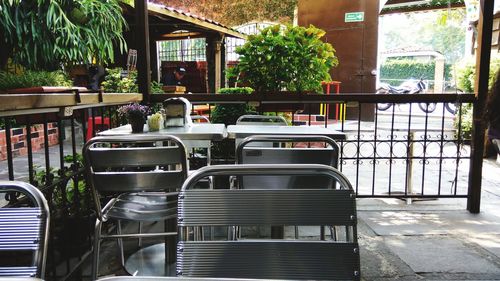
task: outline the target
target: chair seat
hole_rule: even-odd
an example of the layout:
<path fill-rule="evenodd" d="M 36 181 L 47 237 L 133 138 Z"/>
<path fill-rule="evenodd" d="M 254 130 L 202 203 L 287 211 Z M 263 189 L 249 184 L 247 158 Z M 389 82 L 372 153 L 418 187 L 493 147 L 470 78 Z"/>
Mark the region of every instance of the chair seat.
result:
<path fill-rule="evenodd" d="M 177 198 L 176 193 L 148 192 L 142 192 L 140 193 L 129 193 L 123 194 L 117 197 L 105 214 L 109 220 L 109 218 L 121 220 L 157 221 L 164 220 L 176 217 L 177 213 Z"/>

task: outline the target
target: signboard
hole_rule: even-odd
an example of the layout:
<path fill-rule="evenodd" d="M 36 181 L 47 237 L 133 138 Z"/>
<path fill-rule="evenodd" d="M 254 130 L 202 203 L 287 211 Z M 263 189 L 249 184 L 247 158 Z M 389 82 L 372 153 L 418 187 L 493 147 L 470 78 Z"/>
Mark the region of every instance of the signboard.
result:
<path fill-rule="evenodd" d="M 364 12 L 352 12 L 348 13 L 345 13 L 345 22 L 363 22 L 364 20 Z"/>

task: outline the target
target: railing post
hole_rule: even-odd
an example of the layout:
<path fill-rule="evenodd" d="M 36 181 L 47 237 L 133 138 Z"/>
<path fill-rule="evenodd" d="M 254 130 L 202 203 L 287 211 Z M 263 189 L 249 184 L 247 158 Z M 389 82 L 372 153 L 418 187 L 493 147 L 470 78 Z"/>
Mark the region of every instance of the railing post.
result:
<path fill-rule="evenodd" d="M 467 209 L 472 213 L 480 213 L 481 188 L 485 130 L 483 117 L 488 91 L 489 70 L 491 51 L 492 30 L 494 1 L 486 0 L 481 0 L 480 16 L 478 26 L 478 43 L 476 61 L 476 68 L 475 87 L 476 99 L 473 110 L 473 124 L 471 150 L 471 160 L 469 174 Z"/>

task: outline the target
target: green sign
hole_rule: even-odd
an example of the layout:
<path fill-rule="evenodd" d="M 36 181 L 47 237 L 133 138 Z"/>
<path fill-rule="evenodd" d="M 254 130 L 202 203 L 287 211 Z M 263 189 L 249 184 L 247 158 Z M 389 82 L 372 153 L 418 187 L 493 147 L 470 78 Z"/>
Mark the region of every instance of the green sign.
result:
<path fill-rule="evenodd" d="M 345 22 L 360 22 L 364 21 L 364 12 L 353 12 L 349 13 L 345 13 Z"/>

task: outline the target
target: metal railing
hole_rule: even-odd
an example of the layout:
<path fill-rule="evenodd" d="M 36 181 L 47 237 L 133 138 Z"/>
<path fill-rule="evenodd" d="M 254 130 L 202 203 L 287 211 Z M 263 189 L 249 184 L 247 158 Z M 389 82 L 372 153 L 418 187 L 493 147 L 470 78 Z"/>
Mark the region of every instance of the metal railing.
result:
<path fill-rule="evenodd" d="M 376 95 L 368 94 L 324 95 L 288 93 L 266 93 L 247 95 L 229 95 L 197 94 L 185 96 L 194 104 L 202 103 L 211 105 L 245 103 L 256 106 L 256 111 L 262 113 L 285 114 L 297 125 L 330 127 L 346 134 L 346 140 L 338 140 L 341 147 L 340 163 L 339 168 L 352 182 L 358 197 L 402 198 L 409 201 L 413 198 L 469 198 L 468 173 L 471 164 L 470 133 L 462 129 L 470 121 L 464 120 L 467 115 L 471 115 L 475 98 L 473 94 Z M 328 105 L 329 116 L 318 115 L 319 104 Z M 158 102 L 170 96 L 168 95 L 154 96 L 154 101 Z M 390 107 L 384 111 L 376 109 L 379 103 Z M 344 110 L 341 114 L 335 114 L 335 108 Z M 435 108 L 433 112 L 426 112 L 421 109 Z"/>
<path fill-rule="evenodd" d="M 97 131 L 114 127 L 118 125 L 117 121 L 116 106 L 93 106 L 75 107 L 71 115 L 66 117 L 58 108 L 50 108 L 14 111 L 6 113 L 0 113 L 0 121 L 4 126 L 4 134 L 0 135 L 0 144 L 5 146 L 5 159 L 0 162 L 0 178 L 7 180 L 20 180 L 28 182 L 38 187 L 47 198 L 52 216 L 50 228 L 50 232 L 47 273 L 47 279 L 52 280 L 60 279 L 64 280 L 72 275 L 91 252 L 91 242 L 95 220 L 94 205 L 86 185 L 81 157 L 81 149 L 87 139 L 95 135 Z M 17 194 L 9 194 L 4 198 L 0 198 L 1 207 L 7 204 L 15 204 L 24 199 Z"/>
<path fill-rule="evenodd" d="M 466 122 L 465 116 L 469 113 L 476 100 L 473 94 L 376 95 L 362 94 L 323 95 L 287 93 L 255 93 L 251 95 L 239 94 L 230 95 L 200 94 L 184 95 L 194 104 L 209 104 L 209 109 L 216 105 L 248 103 L 259 113 L 283 114 L 296 125 L 328 127 L 346 133 L 346 139 L 338 141 L 341 150 L 339 168 L 351 181 L 358 197 L 381 198 L 402 198 L 406 200 L 421 198 L 471 198 L 472 194 L 480 194 L 480 186 L 469 187 L 469 170 L 478 164 L 471 161 L 470 136 L 462 129 Z M 64 116 L 59 108 L 38 109 L 5 113 L 0 112 L 0 122 L 5 123 L 5 147 L 16 147 L 12 140 L 20 138 L 13 135 L 13 119 L 28 132 L 21 141 L 26 151 L 26 156 L 20 157 L 10 149 L 5 150 L 5 160 L 0 162 L 0 177 L 9 180 L 24 180 L 38 186 L 47 196 L 53 215 L 51 232 L 63 234 L 52 235 L 49 244 L 49 264 L 47 270 L 48 279 L 66 279 L 75 275 L 91 249 L 90 242 L 94 221 L 92 214 L 93 204 L 85 183 L 79 153 L 86 140 L 95 135 L 96 131 L 115 127 L 121 124 L 116 113 L 117 106 L 89 105 L 85 107 L 75 107 L 70 116 Z M 66 250 L 61 244 L 70 230 L 86 234 L 82 239 L 81 248 Z M 173 95 L 151 95 L 152 103 L 160 103 Z M 11 194 L 2 204 L 13 203 L 21 199 Z M 420 110 L 436 103 L 436 109 L 431 113 Z M 458 108 L 453 114 L 446 109 L 447 102 Z M 377 104 L 389 104 L 390 108 L 384 111 L 377 109 Z M 34 144 L 43 142 L 41 153 L 34 150 Z M 317 114 L 322 103 L 328 116 Z M 343 114 L 335 114 L 336 105 L 343 110 Z M 48 146 L 56 135 L 57 145 Z M 75 244 L 73 236 L 70 242 Z M 37 138 L 37 133 L 44 138 Z M 210 118 L 210 109 L 207 114 Z"/>

